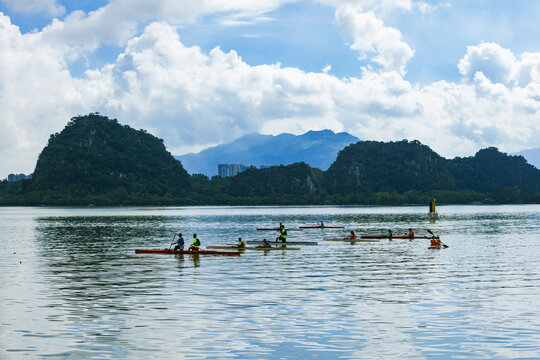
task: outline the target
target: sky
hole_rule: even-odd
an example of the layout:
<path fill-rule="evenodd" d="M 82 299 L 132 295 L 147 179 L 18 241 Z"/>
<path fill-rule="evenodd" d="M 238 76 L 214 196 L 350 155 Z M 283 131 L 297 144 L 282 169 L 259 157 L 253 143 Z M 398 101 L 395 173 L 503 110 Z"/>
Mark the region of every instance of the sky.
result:
<path fill-rule="evenodd" d="M 300 134 L 313 130 L 345 131 L 361 139 L 382 141 L 419 140 L 444 157 L 471 156 L 480 149 L 492 146 L 509 153 L 540 146 L 540 1 L 534 0 L 225 0 L 0 0 L 0 135 L 0 179 L 11 173 L 32 173 L 38 157 L 50 135 L 61 131 L 72 117 L 97 112 L 163 139 L 168 151 L 175 155 L 198 151 L 255 132 L 274 135 L 285 132 Z"/>

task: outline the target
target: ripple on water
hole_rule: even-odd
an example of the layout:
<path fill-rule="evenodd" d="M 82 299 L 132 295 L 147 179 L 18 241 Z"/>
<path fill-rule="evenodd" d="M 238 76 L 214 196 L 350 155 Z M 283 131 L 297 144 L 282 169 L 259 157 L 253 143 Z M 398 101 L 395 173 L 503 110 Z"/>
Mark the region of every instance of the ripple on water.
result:
<path fill-rule="evenodd" d="M 0 210 L 0 227 L 7 240 L 0 245 L 4 255 L 0 265 L 0 299 L 3 306 L 0 312 L 0 358 L 149 358 L 241 358 L 250 359 L 295 358 L 345 359 L 372 358 L 534 358 L 540 351 L 539 297 L 540 265 L 537 240 L 521 234 L 540 234 L 540 207 L 440 207 L 441 220 L 434 224 L 426 222 L 424 207 L 384 208 L 321 207 L 291 208 L 168 208 L 58 209 Z M 247 252 L 238 258 L 144 255 L 134 255 L 133 248 L 162 248 L 169 245 L 174 231 L 197 232 L 204 245 L 233 243 L 238 236 L 247 239 L 271 238 L 276 234 L 253 231 L 257 227 L 283 222 L 290 228 L 322 221 L 355 230 L 357 234 L 382 233 L 391 227 L 398 234 L 413 226 L 420 233 L 428 227 L 438 233 L 450 247 L 436 252 L 427 249 L 429 239 L 399 240 L 352 244 L 324 242 L 323 237 L 342 237 L 347 231 L 313 230 L 289 233 L 291 240 L 319 241 L 319 246 L 302 247 L 299 252 Z"/>

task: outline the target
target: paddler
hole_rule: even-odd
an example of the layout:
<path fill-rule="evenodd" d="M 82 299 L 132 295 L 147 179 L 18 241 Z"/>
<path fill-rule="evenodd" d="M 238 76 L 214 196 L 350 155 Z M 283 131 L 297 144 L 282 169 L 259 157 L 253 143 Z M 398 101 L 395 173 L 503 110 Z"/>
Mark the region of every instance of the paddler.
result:
<path fill-rule="evenodd" d="M 191 251 L 199 251 L 200 243 L 199 239 L 198 239 L 196 234 L 193 234 L 193 243 L 189 248 L 188 250 Z"/>
<path fill-rule="evenodd" d="M 320 223 L 320 227 L 323 228 L 324 228 L 324 224 L 322 220 Z"/>
<path fill-rule="evenodd" d="M 409 238 L 412 238 L 410 239 L 414 238 L 415 235 L 413 230 L 410 228 L 408 229 L 409 233 Z"/>
<path fill-rule="evenodd" d="M 347 237 L 350 239 L 356 239 L 356 233 L 355 235 L 354 231 L 351 230 L 350 235 Z"/>
<path fill-rule="evenodd" d="M 174 242 L 175 245 L 174 250 L 184 250 L 184 240 L 182 234 L 183 233 L 177 233 L 178 238 L 176 242 Z"/>
<path fill-rule="evenodd" d="M 431 240 L 431 246 L 441 246 L 441 241 L 439 237 L 440 236 L 433 236 Z"/>
<path fill-rule="evenodd" d="M 237 247 L 240 248 L 245 248 L 246 244 L 245 243 L 240 236 L 238 239 Z"/>
<path fill-rule="evenodd" d="M 266 239 L 263 239 L 262 244 L 257 246 L 259 248 L 270 248 L 271 246 L 267 241 Z"/>
<path fill-rule="evenodd" d="M 387 237 L 391 240 L 393 238 L 393 234 L 391 230 L 389 228 L 388 230 Z"/>
<path fill-rule="evenodd" d="M 287 231 L 283 225 L 281 223 L 279 231 L 280 233 L 279 237 L 276 238 L 276 241 L 286 242 L 287 236 Z"/>

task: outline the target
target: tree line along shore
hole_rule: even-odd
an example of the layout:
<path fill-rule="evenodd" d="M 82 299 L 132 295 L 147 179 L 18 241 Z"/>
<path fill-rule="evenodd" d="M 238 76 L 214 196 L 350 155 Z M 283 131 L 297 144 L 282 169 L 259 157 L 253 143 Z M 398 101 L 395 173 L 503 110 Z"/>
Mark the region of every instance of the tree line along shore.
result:
<path fill-rule="evenodd" d="M 32 178 L 15 182 L 0 181 L 0 205 L 38 206 L 42 205 L 77 206 L 158 205 L 403 205 L 426 204 L 435 199 L 441 204 L 509 204 L 540 203 L 540 171 L 520 156 L 510 156 L 492 147 L 480 150 L 472 157 L 445 159 L 420 142 L 406 140 L 394 142 L 360 141 L 341 150 L 336 159 L 327 171 L 311 167 L 304 162 L 261 169 L 252 168 L 231 177 L 209 177 L 199 174 L 189 175 L 180 162 L 167 151 L 162 140 L 142 130 L 136 130 L 98 113 L 72 118 L 60 133 L 52 134 L 38 158 Z"/>

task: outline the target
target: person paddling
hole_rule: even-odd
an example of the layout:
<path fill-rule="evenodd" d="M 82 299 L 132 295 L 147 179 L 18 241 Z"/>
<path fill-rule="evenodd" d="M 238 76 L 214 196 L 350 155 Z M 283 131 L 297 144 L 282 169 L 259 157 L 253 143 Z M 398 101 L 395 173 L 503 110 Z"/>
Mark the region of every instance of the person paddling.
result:
<path fill-rule="evenodd" d="M 259 248 L 270 248 L 271 246 L 267 241 L 266 239 L 263 239 L 262 244 L 257 246 Z"/>
<path fill-rule="evenodd" d="M 323 221 L 320 222 L 320 227 L 323 228 L 325 227 Z"/>
<path fill-rule="evenodd" d="M 351 230 L 350 235 L 347 237 L 350 239 L 356 239 L 356 233 L 355 235 L 354 231 Z"/>
<path fill-rule="evenodd" d="M 387 236 L 389 239 L 390 241 L 393 237 L 393 234 L 391 230 L 389 229 L 388 228 L 388 232 Z"/>
<path fill-rule="evenodd" d="M 280 227 L 279 232 L 280 230 L 280 234 L 278 238 L 276 238 L 276 241 L 286 242 L 287 236 L 287 231 L 284 226 L 284 225 L 281 224 Z"/>
<path fill-rule="evenodd" d="M 184 247 L 185 243 L 183 238 L 182 233 L 177 233 L 178 238 L 176 242 L 174 242 L 175 245 L 174 250 L 184 250 Z"/>
<path fill-rule="evenodd" d="M 431 240 L 431 246 L 439 246 L 440 248 L 441 244 L 441 241 L 439 237 L 440 236 L 433 236 Z"/>
<path fill-rule="evenodd" d="M 240 248 L 245 248 L 246 244 L 245 243 L 242 239 L 242 238 L 239 237 L 238 240 L 237 247 Z"/>
<path fill-rule="evenodd" d="M 409 237 L 410 239 L 414 238 L 415 235 L 413 230 L 410 228 L 408 229 L 409 233 Z"/>
<path fill-rule="evenodd" d="M 200 243 L 199 239 L 198 239 L 196 234 L 193 234 L 193 243 L 189 248 L 188 250 L 191 251 L 199 251 Z"/>

